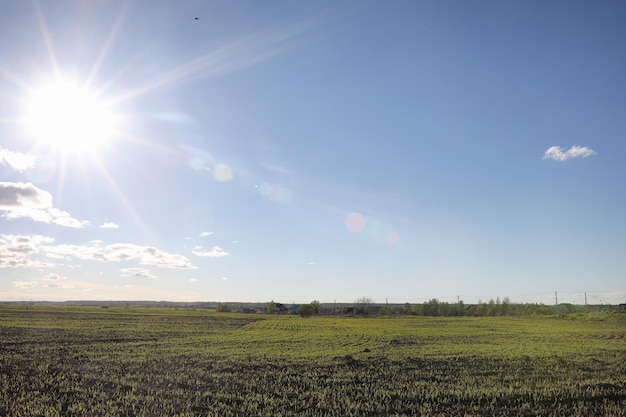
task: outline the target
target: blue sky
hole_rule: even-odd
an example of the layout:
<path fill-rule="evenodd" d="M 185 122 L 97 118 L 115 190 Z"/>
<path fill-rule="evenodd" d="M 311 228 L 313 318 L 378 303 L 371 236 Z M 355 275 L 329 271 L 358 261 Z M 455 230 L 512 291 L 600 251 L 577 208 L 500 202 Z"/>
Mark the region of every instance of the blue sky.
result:
<path fill-rule="evenodd" d="M 555 290 L 562 302 L 591 303 L 620 303 L 626 299 L 626 65 L 626 7 L 619 1 L 454 2 L 448 1 L 293 2 L 289 1 L 39 1 L 3 0 L 0 16 L 0 169 L 0 300 L 118 299 L 311 302 L 351 302 L 364 295 L 380 302 L 414 303 L 432 299 L 472 302 L 507 296 L 516 301 L 553 303 Z"/>

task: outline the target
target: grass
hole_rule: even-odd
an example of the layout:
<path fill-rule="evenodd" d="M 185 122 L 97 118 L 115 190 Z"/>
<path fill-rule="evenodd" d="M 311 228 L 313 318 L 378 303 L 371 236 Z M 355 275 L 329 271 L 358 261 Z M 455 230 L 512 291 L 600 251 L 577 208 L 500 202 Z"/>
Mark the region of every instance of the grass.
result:
<path fill-rule="evenodd" d="M 361 318 L 223 314 L 203 310 L 73 307 L 36 307 L 27 310 L 3 305 L 0 309 L 0 415 L 19 416 L 405 416 L 565 415 L 572 416 L 619 416 L 626 407 L 626 323 L 624 314 L 586 316 L 479 318 L 393 317 Z"/>

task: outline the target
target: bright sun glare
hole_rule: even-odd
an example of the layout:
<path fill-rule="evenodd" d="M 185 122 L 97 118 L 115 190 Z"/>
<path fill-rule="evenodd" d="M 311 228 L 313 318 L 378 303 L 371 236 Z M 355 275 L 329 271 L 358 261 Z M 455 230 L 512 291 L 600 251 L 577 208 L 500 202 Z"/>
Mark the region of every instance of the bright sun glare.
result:
<path fill-rule="evenodd" d="M 92 91 L 75 83 L 64 81 L 60 81 L 42 87 L 33 91 L 27 99 L 24 122 L 29 133 L 42 144 L 64 153 L 74 153 L 93 152 L 106 145 L 115 133 L 117 117 L 110 107 Z"/>

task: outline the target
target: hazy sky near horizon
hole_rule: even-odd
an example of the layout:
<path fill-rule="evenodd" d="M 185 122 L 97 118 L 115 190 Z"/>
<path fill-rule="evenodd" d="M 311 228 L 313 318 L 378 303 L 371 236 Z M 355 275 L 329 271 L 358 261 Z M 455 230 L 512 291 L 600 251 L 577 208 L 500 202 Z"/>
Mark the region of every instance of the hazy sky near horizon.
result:
<path fill-rule="evenodd" d="M 624 303 L 626 297 L 626 7 L 622 1 L 313 1 L 44 1 L 0 0 L 0 300 L 120 299 L 307 302 L 313 300 L 351 302 L 364 295 L 378 302 L 422 302 L 431 298 L 469 302 L 507 296 L 513 300 L 552 303 L 557 290 L 562 302 L 593 303 Z"/>

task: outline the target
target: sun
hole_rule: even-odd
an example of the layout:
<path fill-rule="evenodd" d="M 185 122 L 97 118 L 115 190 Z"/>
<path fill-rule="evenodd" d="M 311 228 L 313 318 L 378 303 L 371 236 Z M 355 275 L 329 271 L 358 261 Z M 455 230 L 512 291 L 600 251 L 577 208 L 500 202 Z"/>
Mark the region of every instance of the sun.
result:
<path fill-rule="evenodd" d="M 25 100 L 24 116 L 23 121 L 28 132 L 39 144 L 66 154 L 81 154 L 87 152 L 95 152 L 108 144 L 115 136 L 118 118 L 112 108 L 93 91 L 75 82 L 60 80 L 32 90 Z"/>

